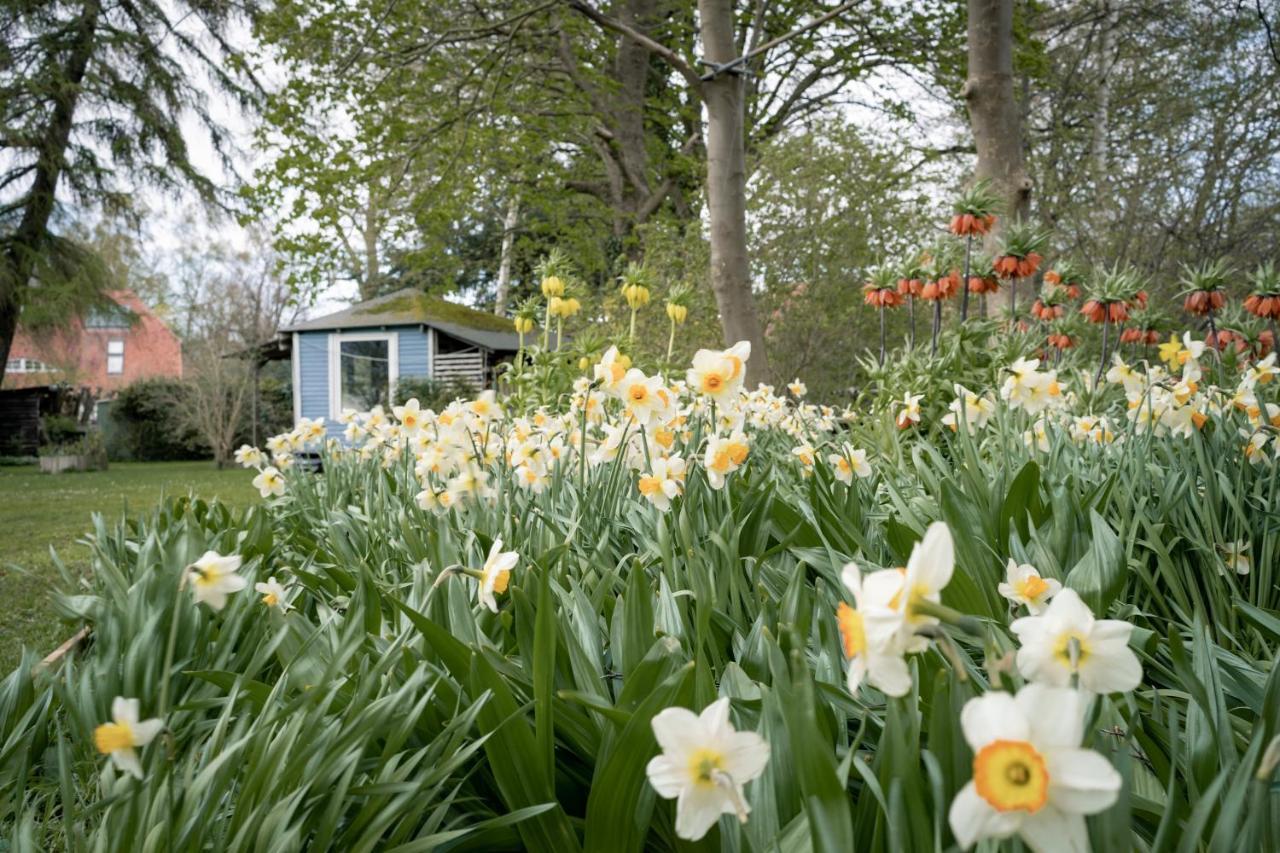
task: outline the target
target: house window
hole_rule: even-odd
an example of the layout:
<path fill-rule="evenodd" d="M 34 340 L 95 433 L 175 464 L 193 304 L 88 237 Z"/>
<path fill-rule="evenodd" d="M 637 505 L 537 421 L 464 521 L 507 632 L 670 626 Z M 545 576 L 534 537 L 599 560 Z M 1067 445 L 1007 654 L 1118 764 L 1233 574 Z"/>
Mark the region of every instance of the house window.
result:
<path fill-rule="evenodd" d="M 123 373 L 124 365 L 124 341 L 120 340 L 110 340 L 107 345 L 107 371 L 108 375 L 119 375 Z"/>
<path fill-rule="evenodd" d="M 337 337 L 336 363 L 336 376 L 338 411 L 346 409 L 365 411 L 379 405 L 386 407 L 390 404 L 391 385 L 395 375 L 394 363 L 395 345 L 390 335 L 346 335 Z"/>
<path fill-rule="evenodd" d="M 129 312 L 120 305 L 110 305 L 91 310 L 84 318 L 84 325 L 88 328 L 128 328 L 131 324 L 131 318 Z"/>
<path fill-rule="evenodd" d="M 35 359 L 25 358 L 14 358 L 7 360 L 6 373 L 16 374 L 25 373 L 41 373 L 54 372 L 55 368 L 51 365 L 45 363 Z"/>

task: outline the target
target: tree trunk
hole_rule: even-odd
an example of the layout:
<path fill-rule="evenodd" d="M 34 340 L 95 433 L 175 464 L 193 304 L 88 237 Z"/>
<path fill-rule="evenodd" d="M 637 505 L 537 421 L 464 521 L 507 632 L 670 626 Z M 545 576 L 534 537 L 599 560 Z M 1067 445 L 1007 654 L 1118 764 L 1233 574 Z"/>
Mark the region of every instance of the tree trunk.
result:
<path fill-rule="evenodd" d="M 1102 210 L 1107 201 L 1109 177 L 1109 123 L 1112 86 L 1112 73 L 1116 59 L 1115 30 L 1118 23 L 1118 10 L 1111 0 L 1102 0 L 1103 16 L 1099 64 L 1100 78 L 1097 96 L 1097 105 L 1091 143 L 1091 154 L 1093 162 L 1095 197 L 1098 210 Z"/>
<path fill-rule="evenodd" d="M 96 33 L 101 0 L 86 0 L 79 19 L 76 23 L 63 78 L 53 92 L 54 109 L 40 149 L 31 187 L 26 196 L 22 218 L 0 255 L 0 382 L 3 381 L 26 290 L 30 287 L 37 257 L 48 235 L 48 225 L 55 203 L 56 193 L 72 128 L 82 80 L 95 47 Z"/>
<path fill-rule="evenodd" d="M 519 219 L 520 200 L 517 193 L 513 192 L 509 199 L 505 217 L 495 300 L 494 313 L 499 316 L 504 316 L 509 296 L 514 236 Z"/>
<path fill-rule="evenodd" d="M 378 243 L 381 231 L 375 198 L 376 186 L 370 185 L 369 196 L 365 212 L 365 219 L 362 236 L 364 247 L 364 278 L 360 285 L 360 300 L 369 300 L 378 295 L 380 273 L 381 275 Z"/>
<path fill-rule="evenodd" d="M 707 115 L 707 193 L 710 228 L 711 283 L 716 299 L 726 344 L 744 340 L 751 342 L 752 351 L 747 366 L 746 380 L 749 388 L 768 378 L 768 361 L 751 288 L 745 218 L 745 189 L 744 90 L 742 77 L 735 73 L 722 73 L 703 83 L 702 93 Z M 724 63 L 736 58 L 733 0 L 698 0 L 700 31 L 707 61 Z"/>
<path fill-rule="evenodd" d="M 1021 117 L 1014 90 L 1013 71 L 1012 0 L 968 0 L 968 72 L 962 95 L 967 103 L 977 155 L 976 178 L 989 180 L 1004 201 L 1003 214 L 987 239 L 988 250 L 993 248 L 1001 231 L 1011 221 L 1025 218 L 1029 212 L 1032 183 L 1025 169 L 1022 140 Z"/>

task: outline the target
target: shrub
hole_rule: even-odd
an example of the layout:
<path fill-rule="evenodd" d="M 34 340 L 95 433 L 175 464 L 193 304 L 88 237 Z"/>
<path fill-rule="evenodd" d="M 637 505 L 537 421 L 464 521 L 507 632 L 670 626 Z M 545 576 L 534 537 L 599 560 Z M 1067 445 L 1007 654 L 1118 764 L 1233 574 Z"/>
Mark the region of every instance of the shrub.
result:
<path fill-rule="evenodd" d="M 104 424 L 110 457 L 115 460 L 152 461 L 196 459 L 208 457 L 208 447 L 194 430 L 182 426 L 175 414 L 175 406 L 180 405 L 185 393 L 183 382 L 167 379 L 145 379 L 125 387 L 107 409 L 110 424 Z"/>
<path fill-rule="evenodd" d="M 416 398 L 424 409 L 440 410 L 456 399 L 467 399 L 473 396 L 475 392 L 468 382 L 456 379 L 438 380 L 422 377 L 403 377 L 397 381 L 393 396 L 394 404 L 400 405 L 412 398 Z"/>

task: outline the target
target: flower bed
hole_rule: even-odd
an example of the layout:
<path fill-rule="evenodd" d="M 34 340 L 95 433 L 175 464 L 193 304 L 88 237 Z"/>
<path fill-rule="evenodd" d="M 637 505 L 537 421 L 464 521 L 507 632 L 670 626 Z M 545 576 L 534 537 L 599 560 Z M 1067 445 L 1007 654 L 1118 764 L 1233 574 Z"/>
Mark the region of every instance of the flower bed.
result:
<path fill-rule="evenodd" d="M 743 390 L 747 347 L 699 352 L 682 383 L 643 373 L 609 350 L 559 410 L 508 411 L 490 394 L 431 413 L 415 404 L 347 415 L 345 442 L 325 442 L 323 424 L 306 424 L 238 457 L 255 468 L 263 504 L 236 515 L 217 505 L 172 500 L 144 519 L 93 531 L 95 582 L 63 605 L 92 624 L 91 641 L 56 671 L 33 675 L 30 660 L 0 688 L 0 824 L 39 847 L 108 848 L 125 838 L 160 849 L 676 849 L 693 841 L 724 850 L 926 850 L 1016 836 L 1032 849 L 1273 849 L 1276 835 L 1280 679 L 1272 665 L 1280 638 L 1275 356 L 1232 370 L 1189 336 L 1165 347 L 1166 368 L 1113 363 L 1101 384 L 1020 358 L 945 396 L 915 392 L 855 414 L 804 403 L 804 388 Z M 323 474 L 290 465 L 295 452 L 321 452 Z"/>

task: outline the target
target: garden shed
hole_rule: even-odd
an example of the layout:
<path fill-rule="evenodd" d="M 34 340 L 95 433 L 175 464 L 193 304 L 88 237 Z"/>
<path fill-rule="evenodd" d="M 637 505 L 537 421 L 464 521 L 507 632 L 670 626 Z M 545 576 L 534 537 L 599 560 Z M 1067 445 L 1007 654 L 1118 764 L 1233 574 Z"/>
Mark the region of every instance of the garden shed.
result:
<path fill-rule="evenodd" d="M 514 356 L 519 345 L 510 320 L 407 288 L 284 328 L 280 342 L 290 350 L 293 376 L 295 418 L 336 420 L 344 410 L 366 411 L 376 405 L 389 406 L 397 382 L 410 377 L 463 383 L 475 391 L 493 386 L 495 367 Z"/>

